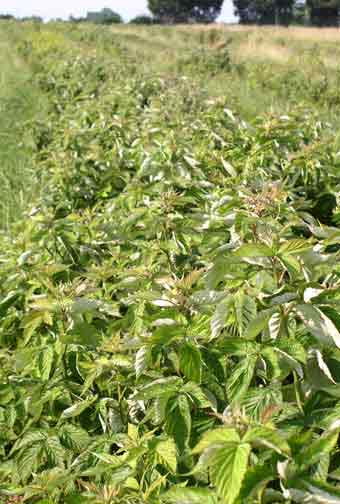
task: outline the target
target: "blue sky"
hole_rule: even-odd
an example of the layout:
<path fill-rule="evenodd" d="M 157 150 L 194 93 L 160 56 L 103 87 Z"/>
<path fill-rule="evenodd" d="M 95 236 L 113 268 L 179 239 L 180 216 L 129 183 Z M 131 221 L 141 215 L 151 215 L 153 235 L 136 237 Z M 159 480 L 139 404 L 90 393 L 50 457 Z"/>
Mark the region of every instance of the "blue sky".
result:
<path fill-rule="evenodd" d="M 9 13 L 20 17 L 33 14 L 41 16 L 47 19 L 58 17 L 66 18 L 71 14 L 76 16 L 83 15 L 89 10 L 98 10 L 105 6 L 117 11 L 127 20 L 136 15 L 147 12 L 147 0 L 59 0 L 55 1 L 51 0 L 0 0 L 0 13 Z M 221 20 L 226 21 L 234 21 L 232 0 L 225 0 Z"/>

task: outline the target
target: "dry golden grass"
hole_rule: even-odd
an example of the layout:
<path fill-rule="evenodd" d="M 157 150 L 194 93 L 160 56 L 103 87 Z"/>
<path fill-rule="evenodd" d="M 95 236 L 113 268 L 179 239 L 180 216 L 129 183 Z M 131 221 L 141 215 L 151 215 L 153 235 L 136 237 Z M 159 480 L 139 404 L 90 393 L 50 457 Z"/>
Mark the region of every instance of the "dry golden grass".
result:
<path fill-rule="evenodd" d="M 308 73 L 311 63 L 320 65 L 333 70 L 340 67 L 340 30 L 336 28 L 289 27 L 230 25 L 217 23 L 212 25 L 146 26 L 142 27 L 133 25 L 118 25 L 111 28 L 120 38 L 122 43 L 127 45 L 131 51 L 132 47 L 137 54 L 146 54 L 158 61 L 159 67 L 163 66 L 165 52 L 167 61 L 178 59 L 179 55 L 184 54 L 199 45 L 206 46 L 218 50 L 229 47 L 232 60 L 237 63 L 265 63 L 291 67 L 291 69 L 304 67 Z"/>
<path fill-rule="evenodd" d="M 231 32 L 249 32 L 272 38 L 281 38 L 283 37 L 289 40 L 320 42 L 333 42 L 340 41 L 340 29 L 334 28 L 296 27 L 298 26 L 288 27 L 265 26 L 239 25 L 235 24 L 229 25 L 221 23 L 216 23 L 213 25 L 191 25 L 183 26 L 181 30 L 194 31 L 205 31 L 217 30 L 222 32 L 223 34 Z"/>
<path fill-rule="evenodd" d="M 216 24 L 212 26 L 187 26 L 182 28 L 183 31 L 203 32 L 208 41 L 210 36 L 220 44 L 229 39 L 233 42 L 231 49 L 234 59 L 239 62 L 250 61 L 270 61 L 286 65 L 294 60 L 299 63 L 307 61 L 311 56 L 311 52 L 328 68 L 338 68 L 340 64 L 340 53 L 337 49 L 337 45 L 340 40 L 340 30 L 336 28 L 284 27 L 266 26 L 266 27 L 238 25 Z M 329 45 L 332 44 L 331 51 Z M 316 47 L 319 52 L 315 52 Z"/>
<path fill-rule="evenodd" d="M 239 44 L 233 52 L 234 58 L 240 62 L 252 60 L 257 61 L 274 61 L 280 63 L 286 63 L 293 57 L 293 52 L 290 48 L 279 44 L 274 40 L 259 41 L 253 38 L 250 38 Z"/>

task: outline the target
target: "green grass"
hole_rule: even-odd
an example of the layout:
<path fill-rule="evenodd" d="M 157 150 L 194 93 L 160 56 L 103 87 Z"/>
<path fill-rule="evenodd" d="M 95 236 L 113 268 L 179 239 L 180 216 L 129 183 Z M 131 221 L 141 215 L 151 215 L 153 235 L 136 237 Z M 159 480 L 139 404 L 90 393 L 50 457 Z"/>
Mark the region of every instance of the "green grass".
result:
<path fill-rule="evenodd" d="M 8 229 L 12 222 L 20 218 L 29 201 L 38 189 L 34 182 L 34 166 L 32 159 L 30 131 L 29 121 L 38 115 L 44 106 L 44 99 L 40 92 L 32 83 L 30 69 L 18 58 L 15 48 L 8 40 L 9 30 L 0 26 L 0 181 L 0 228 Z"/>

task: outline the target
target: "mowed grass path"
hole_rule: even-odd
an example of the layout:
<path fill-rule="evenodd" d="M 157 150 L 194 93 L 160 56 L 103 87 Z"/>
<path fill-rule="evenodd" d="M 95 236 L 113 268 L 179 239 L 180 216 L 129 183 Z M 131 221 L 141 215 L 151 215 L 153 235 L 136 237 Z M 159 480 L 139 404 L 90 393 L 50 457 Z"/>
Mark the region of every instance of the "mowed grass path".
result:
<path fill-rule="evenodd" d="M 18 58 L 14 43 L 10 39 L 10 31 L 0 25 L 0 229 L 9 229 L 12 223 L 22 217 L 22 213 L 27 206 L 27 202 L 32 198 L 37 189 L 34 179 L 34 166 L 32 162 L 31 141 L 31 129 L 28 121 L 39 114 L 40 110 L 45 106 L 45 99 L 31 81 L 31 74 L 29 68 Z"/>

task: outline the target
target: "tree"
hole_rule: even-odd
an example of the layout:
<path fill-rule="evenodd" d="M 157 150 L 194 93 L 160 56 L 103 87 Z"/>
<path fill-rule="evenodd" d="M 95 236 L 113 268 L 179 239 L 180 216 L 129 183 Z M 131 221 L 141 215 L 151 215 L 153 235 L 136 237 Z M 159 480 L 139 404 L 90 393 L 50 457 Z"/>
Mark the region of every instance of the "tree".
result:
<path fill-rule="evenodd" d="M 35 15 L 31 16 L 24 17 L 20 20 L 23 22 L 43 23 L 41 22 L 43 22 L 43 18 L 42 18 L 39 16 L 33 16 Z"/>
<path fill-rule="evenodd" d="M 240 23 L 245 24 L 281 24 L 286 25 L 291 22 L 293 15 L 294 0 L 233 0 L 235 11 L 235 15 L 239 16 Z"/>
<path fill-rule="evenodd" d="M 130 20 L 130 24 L 145 25 L 149 25 L 154 24 L 155 21 L 154 20 L 151 16 L 147 15 L 140 15 Z"/>
<path fill-rule="evenodd" d="M 339 0 L 307 0 L 307 4 L 309 12 L 310 21 L 312 25 L 319 26 L 339 26 L 339 10 L 340 4 Z"/>
<path fill-rule="evenodd" d="M 89 22 L 92 22 L 98 24 L 115 24 L 122 23 L 123 21 L 122 17 L 117 13 L 113 11 L 109 8 L 104 8 L 100 11 L 88 12 L 85 20 Z"/>
<path fill-rule="evenodd" d="M 235 13 L 239 18 L 241 24 L 288 24 L 293 21 L 302 24 L 309 18 L 310 24 L 318 26 L 339 26 L 339 16 L 340 0 L 306 0 L 306 3 L 302 0 L 233 0 L 235 8 Z"/>
<path fill-rule="evenodd" d="M 209 23 L 215 21 L 221 11 L 223 3 L 223 0 L 149 0 L 148 5 L 150 10 L 156 19 L 162 22 L 177 23 L 194 22 Z"/>
<path fill-rule="evenodd" d="M 0 20 L 13 20 L 16 18 L 12 15 L 8 14 L 0 14 Z"/>

